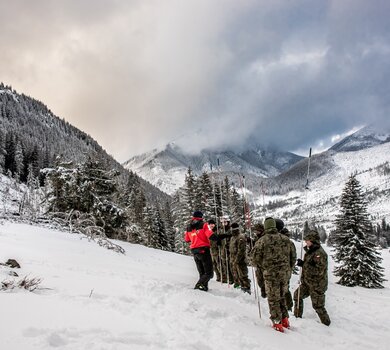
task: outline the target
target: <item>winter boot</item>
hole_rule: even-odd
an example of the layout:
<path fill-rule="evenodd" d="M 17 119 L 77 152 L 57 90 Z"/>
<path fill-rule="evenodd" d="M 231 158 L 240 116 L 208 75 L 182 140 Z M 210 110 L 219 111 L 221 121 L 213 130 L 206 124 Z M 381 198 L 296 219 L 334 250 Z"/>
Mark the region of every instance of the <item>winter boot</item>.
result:
<path fill-rule="evenodd" d="M 281 325 L 285 328 L 290 328 L 289 318 L 288 317 L 284 317 L 286 318 L 283 318 L 281 323 L 283 324 Z"/>
<path fill-rule="evenodd" d="M 196 289 L 203 291 L 208 291 L 208 287 L 200 283 L 197 283 L 195 287 L 193 288 Z"/>
<path fill-rule="evenodd" d="M 280 323 L 275 323 L 274 322 L 273 327 L 275 330 L 280 332 L 284 332 L 283 325 Z"/>
<path fill-rule="evenodd" d="M 324 313 L 318 314 L 322 323 L 323 324 L 327 326 L 329 326 L 331 322 L 328 314 L 326 312 Z"/>

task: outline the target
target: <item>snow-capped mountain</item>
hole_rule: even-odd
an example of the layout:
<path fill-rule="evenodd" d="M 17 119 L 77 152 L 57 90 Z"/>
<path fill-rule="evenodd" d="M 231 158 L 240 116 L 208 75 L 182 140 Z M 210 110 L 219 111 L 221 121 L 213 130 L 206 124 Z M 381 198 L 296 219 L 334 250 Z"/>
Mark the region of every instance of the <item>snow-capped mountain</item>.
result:
<path fill-rule="evenodd" d="M 275 176 L 287 169 L 300 160 L 302 157 L 289 152 L 285 152 L 262 148 L 259 146 L 252 147 L 242 152 L 237 152 L 230 150 L 219 151 L 203 150 L 200 154 L 196 155 L 186 154 L 180 147 L 173 143 L 169 143 L 163 150 L 156 150 L 133 157 L 123 164 L 124 167 L 135 172 L 140 176 L 165 192 L 171 194 L 178 188 L 184 184 L 185 175 L 190 167 L 195 175 L 199 175 L 204 171 L 208 172 L 212 171 L 227 175 L 237 173 L 263 178 Z"/>
<path fill-rule="evenodd" d="M 331 147 L 330 149 L 339 152 L 355 151 L 375 146 L 380 144 L 385 143 L 390 141 L 390 132 L 379 127 L 379 126 L 370 125 L 360 129 L 354 133 L 346 137 Z"/>
<path fill-rule="evenodd" d="M 312 221 L 331 229 L 335 218 L 339 211 L 339 199 L 343 189 L 350 175 L 356 173 L 357 179 L 360 183 L 368 204 L 368 211 L 373 222 L 379 222 L 383 218 L 390 220 L 390 141 L 375 146 L 356 151 L 342 152 L 336 152 L 331 150 L 312 156 L 310 165 L 309 186 L 305 191 L 308 163 L 307 159 L 299 162 L 286 172 L 275 178 L 265 180 L 265 196 L 255 191 L 251 193 L 257 217 L 262 217 L 270 215 L 284 219 L 292 226 L 300 226 L 304 220 Z"/>
<path fill-rule="evenodd" d="M 213 153 L 204 151 L 198 156 L 186 156 L 172 144 L 161 150 L 157 150 L 131 159 L 125 165 L 164 191 L 170 193 L 184 183 L 184 177 L 189 165 L 197 173 L 210 170 L 210 161 L 214 166 L 220 159 L 220 168 L 213 168 L 213 172 L 221 172 L 239 189 L 238 173 L 245 175 L 247 196 L 252 205 L 255 219 L 263 219 L 267 214 L 284 219 L 293 227 L 298 227 L 307 219 L 322 224 L 330 229 L 339 210 L 339 198 L 349 176 L 355 172 L 365 192 L 368 203 L 368 209 L 375 223 L 383 218 L 390 219 L 390 133 L 385 131 L 379 132 L 370 125 L 347 137 L 327 151 L 317 154 L 313 154 L 310 160 L 309 190 L 305 192 L 308 167 L 308 158 L 297 158 L 290 154 L 258 152 L 254 150 L 243 153 L 225 152 Z"/>

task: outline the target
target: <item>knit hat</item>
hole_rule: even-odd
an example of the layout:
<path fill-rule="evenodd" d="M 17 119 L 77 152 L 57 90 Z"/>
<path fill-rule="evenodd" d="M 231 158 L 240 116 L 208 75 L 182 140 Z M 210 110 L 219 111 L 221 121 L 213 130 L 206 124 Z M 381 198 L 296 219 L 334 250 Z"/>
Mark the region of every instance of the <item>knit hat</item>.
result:
<path fill-rule="evenodd" d="M 208 224 L 214 224 L 215 226 L 216 222 L 214 219 L 210 219 L 209 221 L 208 219 Z"/>
<path fill-rule="evenodd" d="M 200 211 L 195 211 L 192 216 L 194 217 L 192 218 L 203 218 L 203 213 Z"/>
<path fill-rule="evenodd" d="M 276 225 L 275 220 L 271 217 L 267 217 L 264 221 L 264 227 L 265 231 L 269 230 L 270 229 L 276 229 Z"/>
<path fill-rule="evenodd" d="M 232 223 L 231 227 L 234 231 L 234 229 L 238 229 L 239 228 L 239 224 L 235 222 L 233 223 Z"/>
<path fill-rule="evenodd" d="M 320 243 L 320 237 L 317 231 L 313 230 L 311 230 L 307 233 L 306 233 L 303 239 L 306 241 L 310 241 L 314 243 L 314 242 L 319 243 Z"/>
<path fill-rule="evenodd" d="M 276 228 L 279 231 L 277 232 L 281 232 L 281 231 L 284 227 L 284 222 L 282 220 L 277 218 L 276 220 L 275 218 Z"/>

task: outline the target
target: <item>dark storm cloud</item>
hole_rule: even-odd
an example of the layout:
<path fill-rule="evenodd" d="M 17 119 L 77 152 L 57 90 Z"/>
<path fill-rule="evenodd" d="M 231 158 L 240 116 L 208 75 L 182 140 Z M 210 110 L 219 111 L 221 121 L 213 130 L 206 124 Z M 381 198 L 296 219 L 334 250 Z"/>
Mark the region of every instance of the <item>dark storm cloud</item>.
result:
<path fill-rule="evenodd" d="M 345 0 L 341 1 L 183 1 L 179 0 L 159 1 L 7 1 L 0 0 L 0 48 L 0 79 L 17 89 L 42 100 L 57 114 L 93 136 L 111 153 L 122 161 L 133 155 L 175 140 L 193 153 L 204 147 L 241 146 L 249 140 L 278 145 L 283 149 L 296 150 L 311 146 L 326 147 L 334 136 L 372 122 L 387 123 L 389 112 L 390 6 L 388 1 Z"/>

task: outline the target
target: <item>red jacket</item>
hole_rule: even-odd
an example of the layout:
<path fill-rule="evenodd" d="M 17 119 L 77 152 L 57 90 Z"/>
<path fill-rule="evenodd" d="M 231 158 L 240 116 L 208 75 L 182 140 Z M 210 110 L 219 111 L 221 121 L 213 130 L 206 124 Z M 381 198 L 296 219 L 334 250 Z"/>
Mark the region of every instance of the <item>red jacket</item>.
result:
<path fill-rule="evenodd" d="M 198 248 L 203 247 L 210 247 L 210 242 L 209 240 L 210 236 L 214 233 L 209 228 L 207 223 L 204 223 L 203 226 L 198 229 L 195 228 L 190 231 L 185 232 L 184 238 L 186 242 L 191 242 L 190 249 Z"/>

